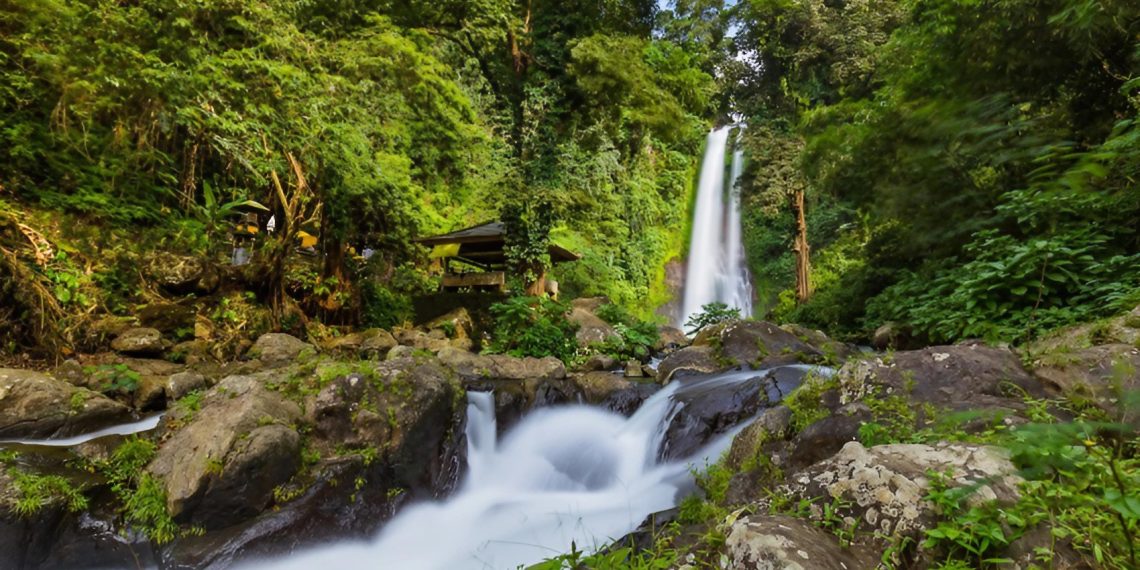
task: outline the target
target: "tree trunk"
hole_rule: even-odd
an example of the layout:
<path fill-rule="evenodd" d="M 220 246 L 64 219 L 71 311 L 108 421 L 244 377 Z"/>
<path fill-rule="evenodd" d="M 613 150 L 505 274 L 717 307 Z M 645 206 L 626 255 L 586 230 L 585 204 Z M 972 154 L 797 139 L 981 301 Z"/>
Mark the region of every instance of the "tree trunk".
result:
<path fill-rule="evenodd" d="M 527 283 L 525 290 L 525 295 L 533 297 L 540 297 L 545 295 L 545 288 L 546 274 L 544 269 L 540 267 L 533 267 L 531 273 L 535 276 L 534 280 Z"/>
<path fill-rule="evenodd" d="M 797 302 L 802 304 L 808 300 L 811 294 L 810 271 L 810 248 L 807 237 L 807 227 L 805 218 L 804 197 L 804 189 L 799 189 L 795 192 L 793 203 L 796 219 L 796 233 L 793 244 L 796 262 L 796 292 Z"/>

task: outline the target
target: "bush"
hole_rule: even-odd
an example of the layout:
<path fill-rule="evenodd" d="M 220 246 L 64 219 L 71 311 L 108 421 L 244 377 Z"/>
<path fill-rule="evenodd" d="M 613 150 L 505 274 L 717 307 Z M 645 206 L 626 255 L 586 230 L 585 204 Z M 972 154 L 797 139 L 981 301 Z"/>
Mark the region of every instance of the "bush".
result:
<path fill-rule="evenodd" d="M 659 337 L 657 327 L 652 322 L 640 321 L 619 305 L 611 303 L 601 306 L 597 311 L 597 316 L 613 326 L 618 335 L 608 338 L 605 342 L 591 347 L 594 351 L 609 355 L 617 359 L 622 360 L 633 358 L 641 360 L 648 358 Z"/>
<path fill-rule="evenodd" d="M 577 355 L 578 346 L 575 335 L 579 326 L 565 318 L 569 306 L 546 298 L 526 297 L 516 297 L 491 306 L 495 322 L 491 346 L 492 351 L 518 357 L 539 357 L 554 356 L 566 362 L 573 360 Z"/>
<path fill-rule="evenodd" d="M 740 318 L 740 310 L 736 308 L 729 308 L 726 304 L 719 302 L 714 302 L 702 306 L 702 311 L 691 316 L 685 324 L 685 327 L 691 327 L 688 334 L 694 334 L 708 326 Z"/>

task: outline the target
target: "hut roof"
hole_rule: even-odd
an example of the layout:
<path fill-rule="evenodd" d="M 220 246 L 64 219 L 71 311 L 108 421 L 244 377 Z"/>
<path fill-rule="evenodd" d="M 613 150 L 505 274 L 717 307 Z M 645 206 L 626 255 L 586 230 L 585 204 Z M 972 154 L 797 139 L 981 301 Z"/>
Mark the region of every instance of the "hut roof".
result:
<path fill-rule="evenodd" d="M 419 239 L 418 242 L 428 246 L 438 246 L 459 244 L 458 252 L 454 257 L 489 265 L 503 264 L 506 260 L 504 251 L 505 243 L 505 228 L 501 221 L 492 221 L 445 234 Z M 549 246 L 549 253 L 552 263 L 580 260 L 580 255 L 552 243 Z"/>

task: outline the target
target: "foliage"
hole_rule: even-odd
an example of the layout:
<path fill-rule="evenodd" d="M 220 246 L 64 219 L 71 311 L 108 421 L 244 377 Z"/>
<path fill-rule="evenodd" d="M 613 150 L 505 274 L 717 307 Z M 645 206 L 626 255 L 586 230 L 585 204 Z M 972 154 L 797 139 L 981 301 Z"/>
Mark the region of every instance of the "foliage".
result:
<path fill-rule="evenodd" d="M 702 306 L 701 311 L 690 316 L 685 325 L 689 330 L 689 334 L 695 334 L 706 327 L 736 319 L 740 319 L 740 310 L 737 308 L 729 308 L 726 304 L 719 302 L 713 302 Z"/>
<path fill-rule="evenodd" d="M 156 454 L 156 445 L 148 440 L 132 436 L 114 449 L 109 458 L 95 460 L 95 468 L 106 478 L 121 506 L 121 513 L 125 521 L 159 544 L 166 543 L 183 534 L 167 510 L 165 489 L 157 478 L 146 472 L 145 467 Z"/>
<path fill-rule="evenodd" d="M 612 303 L 600 305 L 596 313 L 599 318 L 612 325 L 617 335 L 609 337 L 602 343 L 591 347 L 591 349 L 603 354 L 607 354 L 619 360 L 632 359 L 644 360 L 648 358 L 659 337 L 658 329 L 652 322 L 640 321 L 620 306 Z"/>
<path fill-rule="evenodd" d="M 492 305 L 491 309 L 495 322 L 490 349 L 495 352 L 521 357 L 539 357 L 554 356 L 568 363 L 576 357 L 578 348 L 575 336 L 578 326 L 565 318 L 569 306 L 543 297 L 514 297 L 502 303 Z"/>
<path fill-rule="evenodd" d="M 11 467 L 6 471 L 11 478 L 16 497 L 14 507 L 15 512 L 22 517 L 30 517 L 51 504 L 62 504 L 69 512 L 78 512 L 87 509 L 89 502 L 81 490 L 65 477 L 58 475 L 47 475 L 32 473 L 16 467 Z"/>
<path fill-rule="evenodd" d="M 96 383 L 100 391 L 106 394 L 132 394 L 138 387 L 141 378 L 139 374 L 124 364 L 106 364 L 85 368 L 85 372 L 91 376 L 91 380 Z"/>

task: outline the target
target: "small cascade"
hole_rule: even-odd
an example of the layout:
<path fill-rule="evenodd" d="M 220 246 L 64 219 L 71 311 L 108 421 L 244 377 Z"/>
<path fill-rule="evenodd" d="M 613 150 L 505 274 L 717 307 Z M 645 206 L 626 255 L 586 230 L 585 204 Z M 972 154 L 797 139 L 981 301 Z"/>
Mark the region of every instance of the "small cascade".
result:
<path fill-rule="evenodd" d="M 12 444 L 51 447 L 71 447 L 103 437 L 115 435 L 131 435 L 141 433 L 155 429 L 164 415 L 160 413 L 133 422 L 116 425 L 87 433 L 63 438 L 35 439 L 8 439 L 0 440 L 0 444 Z"/>
<path fill-rule="evenodd" d="M 572 545 L 585 552 L 598 549 L 634 530 L 650 514 L 674 507 L 692 488 L 691 468 L 716 459 L 730 445 L 733 436 L 751 422 L 747 420 L 708 441 L 696 452 L 678 460 L 658 461 L 671 422 L 694 391 L 733 387 L 757 379 L 761 371 L 736 371 L 672 382 L 647 399 L 635 414 L 627 418 L 597 407 L 574 405 L 536 409 L 497 441 L 493 393 L 468 392 L 467 416 L 468 468 L 453 497 L 441 502 L 426 502 L 407 507 L 369 543 L 340 543 L 263 562 L 252 567 L 268 570 L 327 568 L 413 568 L 422 570 L 505 569 L 528 565 L 570 550 Z"/>
<path fill-rule="evenodd" d="M 682 328 L 691 315 L 698 313 L 706 303 L 720 302 L 740 310 L 743 317 L 752 314 L 752 295 L 751 280 L 747 270 L 743 248 L 739 193 L 735 189 L 736 182 L 743 170 L 743 154 L 739 144 L 732 144 L 731 162 L 726 175 L 725 161 L 731 132 L 739 127 L 730 125 L 711 131 L 708 136 L 698 184 L 685 280 L 683 301 L 678 323 Z"/>

